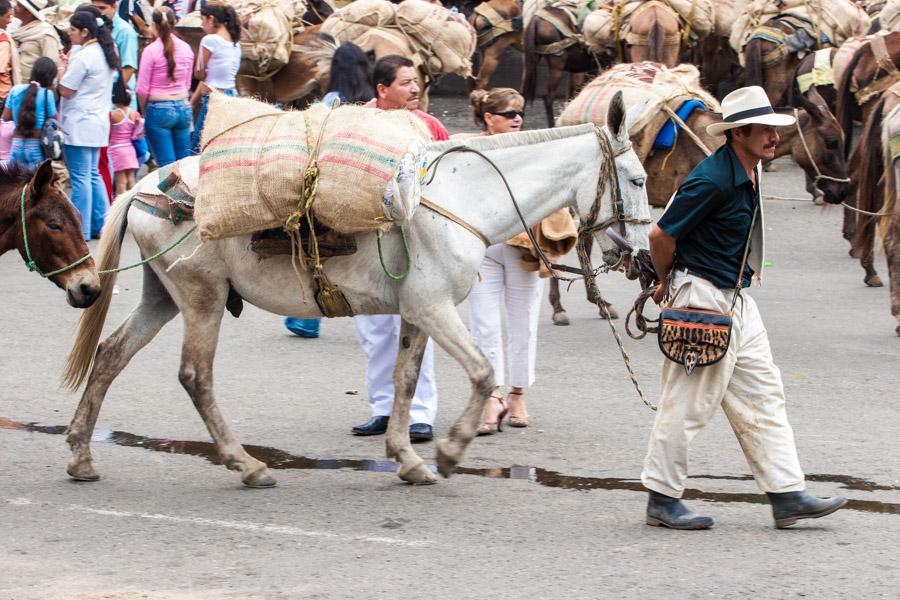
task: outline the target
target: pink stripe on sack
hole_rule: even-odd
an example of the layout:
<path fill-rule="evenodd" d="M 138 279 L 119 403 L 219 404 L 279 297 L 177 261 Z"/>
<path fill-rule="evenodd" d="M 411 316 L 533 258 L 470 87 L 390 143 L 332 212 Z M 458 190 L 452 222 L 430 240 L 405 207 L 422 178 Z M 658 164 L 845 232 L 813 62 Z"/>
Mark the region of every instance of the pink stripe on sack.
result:
<path fill-rule="evenodd" d="M 258 136 L 237 136 L 233 137 L 223 137 L 217 138 L 210 143 L 210 145 L 226 144 L 250 142 L 256 143 L 260 140 Z M 300 143 L 302 143 L 296 135 L 283 135 L 269 138 L 263 141 L 267 144 L 270 143 L 285 141 Z"/>
<path fill-rule="evenodd" d="M 275 154 L 266 156 L 258 162 L 256 158 L 248 159 L 235 159 L 204 165 L 201 169 L 201 176 L 211 172 L 226 169 L 240 167 L 252 167 L 258 164 L 262 165 L 281 161 L 285 161 L 300 165 L 303 161 L 298 160 L 298 154 Z"/>
<path fill-rule="evenodd" d="M 347 139 L 359 141 L 385 150 L 389 152 L 393 155 L 402 155 L 406 153 L 405 149 L 398 148 L 372 139 L 363 135 L 350 132 L 339 132 L 330 137 L 337 139 Z"/>
<path fill-rule="evenodd" d="M 381 170 L 369 164 L 358 162 L 353 160 L 332 155 L 319 157 L 318 163 L 326 163 L 335 164 L 356 169 L 375 176 L 386 182 L 391 179 L 392 174 Z"/>

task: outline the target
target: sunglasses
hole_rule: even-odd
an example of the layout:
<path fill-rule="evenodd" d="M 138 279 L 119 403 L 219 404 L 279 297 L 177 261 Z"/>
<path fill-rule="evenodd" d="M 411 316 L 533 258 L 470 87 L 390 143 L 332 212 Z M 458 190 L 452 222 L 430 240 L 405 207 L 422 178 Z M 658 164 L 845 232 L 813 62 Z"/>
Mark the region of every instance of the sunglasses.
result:
<path fill-rule="evenodd" d="M 512 110 L 508 111 L 492 113 L 491 114 L 511 120 L 518 116 L 524 120 L 525 115 L 524 111 Z"/>

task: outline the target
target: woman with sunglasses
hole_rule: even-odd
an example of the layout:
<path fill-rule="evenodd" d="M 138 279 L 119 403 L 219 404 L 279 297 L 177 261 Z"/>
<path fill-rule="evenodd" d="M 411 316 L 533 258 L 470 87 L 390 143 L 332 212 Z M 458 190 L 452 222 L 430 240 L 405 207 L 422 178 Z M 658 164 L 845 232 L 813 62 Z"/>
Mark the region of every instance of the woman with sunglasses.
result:
<path fill-rule="evenodd" d="M 527 427 L 529 422 L 524 400 L 525 390 L 534 383 L 535 375 L 538 318 L 541 299 L 545 296 L 544 277 L 550 273 L 541 273 L 528 236 L 523 232 L 507 242 L 490 246 L 480 267 L 481 281 L 476 282 L 469 296 L 470 329 L 476 343 L 491 363 L 498 386 L 485 406 L 478 435 L 488 435 L 501 431 L 503 418 L 508 415 L 508 424 L 513 427 Z M 496 88 L 489 91 L 477 90 L 472 92 L 470 99 L 476 123 L 483 127 L 483 136 L 521 131 L 524 118 L 524 99 L 516 90 L 509 88 Z M 554 261 L 574 247 L 576 235 L 573 220 L 566 208 L 555 213 L 533 228 L 542 250 Z M 504 351 L 501 326 L 505 310 L 508 340 Z M 499 388 L 507 383 L 511 387 L 505 400 Z"/>

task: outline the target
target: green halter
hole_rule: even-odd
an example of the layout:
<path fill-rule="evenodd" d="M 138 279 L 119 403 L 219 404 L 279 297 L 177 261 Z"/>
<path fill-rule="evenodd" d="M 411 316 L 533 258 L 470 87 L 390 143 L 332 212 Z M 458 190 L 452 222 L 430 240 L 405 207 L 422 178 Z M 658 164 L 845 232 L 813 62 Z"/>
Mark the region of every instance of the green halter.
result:
<path fill-rule="evenodd" d="M 27 186 L 23 188 L 21 195 L 21 216 L 22 230 L 26 259 L 26 267 L 29 271 L 37 273 L 44 278 L 49 278 L 72 269 L 80 265 L 92 257 L 90 252 L 80 259 L 64 267 L 48 273 L 43 273 L 31 256 L 27 233 L 25 214 L 25 197 Z"/>

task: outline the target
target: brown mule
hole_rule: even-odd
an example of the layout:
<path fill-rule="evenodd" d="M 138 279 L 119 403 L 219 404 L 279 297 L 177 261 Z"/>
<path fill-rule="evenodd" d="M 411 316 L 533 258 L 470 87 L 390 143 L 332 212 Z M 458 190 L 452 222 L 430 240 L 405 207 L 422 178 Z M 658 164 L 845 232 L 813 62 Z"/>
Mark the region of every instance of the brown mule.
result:
<path fill-rule="evenodd" d="M 641 5 L 631 14 L 630 21 L 631 31 L 625 36 L 623 54 L 626 62 L 632 63 L 646 61 L 660 62 L 671 68 L 679 64 L 681 30 L 678 17 L 674 10 L 662 2 L 652 1 Z"/>
<path fill-rule="evenodd" d="M 470 81 L 470 90 L 487 88 L 490 80 L 497 68 L 500 60 L 507 48 L 513 47 L 522 52 L 523 46 L 521 18 L 522 12 L 518 0 L 488 0 L 477 6 L 468 19 L 478 36 L 479 67 L 475 79 Z"/>
<path fill-rule="evenodd" d="M 788 50 L 784 40 L 779 43 L 754 37 L 747 43 L 743 50 L 745 68 L 739 83 L 740 87 L 755 85 L 763 87 L 773 106 L 787 106 L 787 99 L 800 59 L 793 53 Z M 773 34 L 786 36 L 794 33 L 798 30 L 790 23 L 780 18 L 775 18 L 765 22 L 762 26 L 771 30 Z"/>
<path fill-rule="evenodd" d="M 18 250 L 29 269 L 43 275 L 66 293 L 68 303 L 75 308 L 86 308 L 92 305 L 100 293 L 100 283 L 93 258 L 82 259 L 91 253 L 83 238 L 80 215 L 59 186 L 49 160 L 42 163 L 34 173 L 16 167 L 0 168 L 0 255 L 11 250 Z"/>

